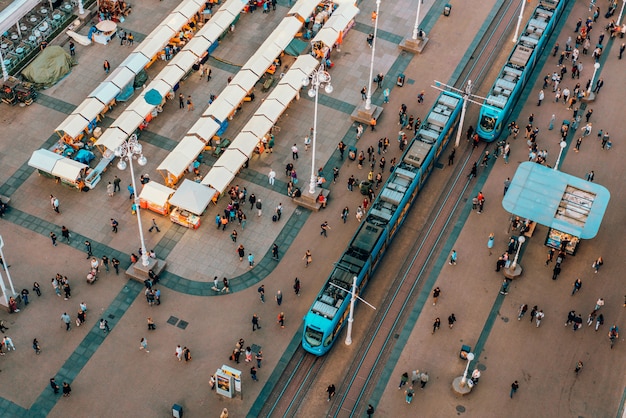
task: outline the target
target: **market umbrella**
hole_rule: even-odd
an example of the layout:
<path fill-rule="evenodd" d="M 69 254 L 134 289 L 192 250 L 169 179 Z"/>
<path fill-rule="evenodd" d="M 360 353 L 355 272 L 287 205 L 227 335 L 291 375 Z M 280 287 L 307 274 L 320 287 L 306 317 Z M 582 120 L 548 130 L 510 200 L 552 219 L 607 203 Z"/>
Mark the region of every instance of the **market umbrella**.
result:
<path fill-rule="evenodd" d="M 117 26 L 118 25 L 114 22 L 109 20 L 105 20 L 98 23 L 97 22 L 96 28 L 101 31 L 104 32 L 112 32 L 116 30 Z"/>
<path fill-rule="evenodd" d="M 144 98 L 146 102 L 147 103 L 151 105 L 156 106 L 160 105 L 162 102 L 163 98 L 159 92 L 155 89 L 151 89 L 145 94 Z"/>

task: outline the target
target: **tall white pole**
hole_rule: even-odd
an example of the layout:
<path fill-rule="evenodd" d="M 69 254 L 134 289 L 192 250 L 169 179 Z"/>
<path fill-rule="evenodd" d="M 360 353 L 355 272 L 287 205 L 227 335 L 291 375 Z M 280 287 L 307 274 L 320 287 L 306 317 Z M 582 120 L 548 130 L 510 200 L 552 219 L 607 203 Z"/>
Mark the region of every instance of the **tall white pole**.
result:
<path fill-rule="evenodd" d="M 352 295 L 350 305 L 350 309 L 348 321 L 347 336 L 346 334 L 345 345 L 351 345 L 352 341 L 351 333 L 352 333 L 353 318 L 354 308 L 357 296 L 356 297 L 357 285 L 357 276 L 353 277 Z"/>
<path fill-rule="evenodd" d="M 149 256 L 147 252 L 142 226 L 141 217 L 140 201 L 138 196 L 139 192 L 136 186 L 135 176 L 134 171 L 132 159 L 133 155 L 131 152 L 128 157 L 131 175 L 131 179 L 132 185 L 134 192 L 134 201 L 136 208 L 136 212 L 141 245 L 142 255 L 141 254 L 142 264 L 144 267 L 149 265 Z"/>
<path fill-rule="evenodd" d="M 473 361 L 475 357 L 474 353 L 469 352 L 471 353 L 467 353 L 467 361 L 466 365 L 461 381 L 460 386 L 463 387 L 466 385 L 467 381 L 467 375 L 468 371 L 471 361 Z"/>
<path fill-rule="evenodd" d="M 320 83 L 319 77 L 314 77 L 312 89 L 313 87 L 315 95 L 314 106 L 314 122 L 313 127 L 312 150 L 311 175 L 310 180 L 309 193 L 313 195 L 316 193 L 316 178 L 315 167 L 316 145 L 317 126 L 318 108 L 318 99 Z"/>
<path fill-rule="evenodd" d="M 9 270 L 7 261 L 4 256 L 2 249 L 4 245 L 4 242 L 2 236 L 0 236 L 0 256 L 4 265 L 4 269 L 7 275 L 8 282 L 11 289 L 11 296 L 14 296 L 16 293 L 12 281 Z M 2 291 L 4 296 L 5 304 L 8 308 L 9 302 L 10 297 L 7 293 L 6 286 L 4 282 L 4 278 L 0 272 L 0 288 Z"/>
<path fill-rule="evenodd" d="M 621 20 L 623 16 L 624 12 L 624 8 L 626 4 L 626 0 L 624 1 L 623 1 L 620 13 L 618 19 L 616 23 L 619 26 L 621 24 Z"/>
<path fill-rule="evenodd" d="M 371 109 L 371 95 L 372 91 L 373 71 L 374 62 L 376 45 L 377 32 L 379 17 L 380 19 L 379 13 L 379 9 L 381 0 L 376 0 L 376 17 L 374 31 L 374 37 L 372 45 L 372 50 L 370 67 L 368 87 L 365 107 L 366 111 Z"/>
<path fill-rule="evenodd" d="M 464 123 L 464 120 L 467 106 L 467 102 L 471 93 L 472 84 L 471 86 L 471 80 L 468 81 L 463 98 L 463 103 L 460 118 L 459 126 L 457 132 L 455 143 L 455 148 L 459 146 Z"/>
<path fill-rule="evenodd" d="M 594 71 L 592 77 L 590 85 L 589 83 L 589 87 L 587 90 L 586 95 L 589 96 L 591 92 L 593 84 L 594 83 L 597 72 L 600 67 L 600 65 L 597 61 L 594 65 Z"/>
<path fill-rule="evenodd" d="M 521 23 L 523 16 L 525 4 L 527 0 L 521 0 L 521 6 L 520 13 L 518 19 L 514 36 L 512 40 L 513 42 L 517 42 L 518 35 Z"/>
<path fill-rule="evenodd" d="M 564 140 L 560 142 L 560 148 L 558 157 L 554 167 L 554 171 L 557 171 L 560 163 L 562 154 L 567 144 L 565 140 Z"/>
<path fill-rule="evenodd" d="M 0 50 L 0 64 L 3 76 L 3 80 L 7 80 L 9 76 L 6 65 L 5 64 L 4 59 Z"/>
<path fill-rule="evenodd" d="M 418 2 L 417 13 L 414 27 L 412 35 L 412 39 L 414 40 L 417 40 L 418 36 L 419 25 L 420 9 L 421 4 L 423 0 L 418 0 Z"/>
<path fill-rule="evenodd" d="M 520 251 L 524 242 L 525 242 L 525 238 L 524 236 L 520 236 L 518 239 L 518 246 L 516 254 L 513 262 L 510 267 L 511 270 L 515 270 L 517 266 L 518 259 Z"/>

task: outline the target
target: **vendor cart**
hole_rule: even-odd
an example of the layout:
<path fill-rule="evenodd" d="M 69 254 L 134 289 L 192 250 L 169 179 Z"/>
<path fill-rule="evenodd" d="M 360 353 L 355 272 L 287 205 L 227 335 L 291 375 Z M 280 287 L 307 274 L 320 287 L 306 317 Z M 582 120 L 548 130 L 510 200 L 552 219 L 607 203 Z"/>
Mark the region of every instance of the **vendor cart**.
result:
<path fill-rule="evenodd" d="M 3 82 L 2 89 L 0 95 L 2 102 L 12 105 L 19 103 L 23 103 L 28 106 L 32 104 L 37 95 L 36 91 L 31 83 L 24 83 L 14 77 L 11 77 L 4 81 Z"/>

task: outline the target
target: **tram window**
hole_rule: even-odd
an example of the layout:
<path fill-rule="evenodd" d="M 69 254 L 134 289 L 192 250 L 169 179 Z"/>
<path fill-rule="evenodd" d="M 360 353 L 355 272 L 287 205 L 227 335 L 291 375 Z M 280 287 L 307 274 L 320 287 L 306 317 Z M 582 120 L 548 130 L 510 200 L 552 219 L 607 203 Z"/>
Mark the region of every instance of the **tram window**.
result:
<path fill-rule="evenodd" d="M 313 347 L 315 347 L 321 345 L 322 341 L 323 334 L 320 332 L 314 330 L 309 327 L 307 327 L 305 334 L 306 341 Z"/>
<path fill-rule="evenodd" d="M 482 119 L 480 125 L 484 131 L 489 132 L 493 131 L 495 127 L 497 120 L 493 117 L 488 116 L 484 115 Z"/>
<path fill-rule="evenodd" d="M 332 343 L 334 335 L 329 335 L 324 342 L 324 347 L 326 347 L 330 345 Z"/>

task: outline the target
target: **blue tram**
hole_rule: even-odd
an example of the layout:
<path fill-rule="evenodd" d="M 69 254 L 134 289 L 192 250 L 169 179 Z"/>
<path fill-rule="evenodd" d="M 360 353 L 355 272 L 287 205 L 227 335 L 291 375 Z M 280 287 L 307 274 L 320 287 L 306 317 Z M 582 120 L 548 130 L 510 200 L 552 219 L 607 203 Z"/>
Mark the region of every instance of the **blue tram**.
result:
<path fill-rule="evenodd" d="M 302 344 L 305 350 L 318 356 L 323 355 L 328 352 L 337 338 L 349 314 L 350 294 L 347 290 L 352 289 L 353 277 L 357 277 L 358 293 L 362 292 L 385 253 L 389 245 L 405 219 L 410 208 L 446 146 L 454 133 L 462 104 L 462 98 L 457 94 L 449 92 L 442 92 L 404 153 L 400 162 L 390 176 L 351 240 L 348 247 L 335 265 L 329 277 L 304 318 L 304 332 L 302 338 Z"/>
<path fill-rule="evenodd" d="M 476 131 L 479 137 L 486 142 L 491 142 L 497 139 L 503 130 L 507 121 L 536 65 L 562 13 L 566 0 L 541 0 L 532 15 L 492 87 L 480 112 L 478 124 Z"/>

